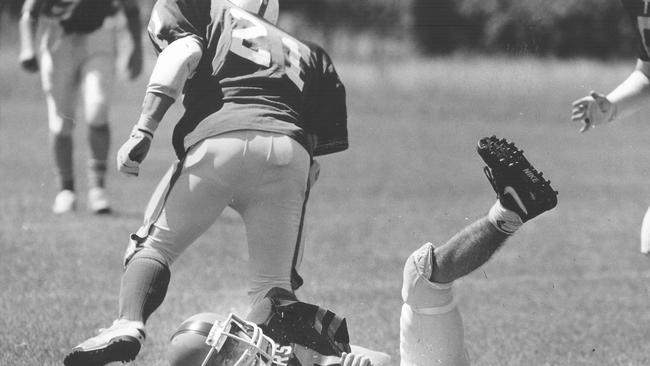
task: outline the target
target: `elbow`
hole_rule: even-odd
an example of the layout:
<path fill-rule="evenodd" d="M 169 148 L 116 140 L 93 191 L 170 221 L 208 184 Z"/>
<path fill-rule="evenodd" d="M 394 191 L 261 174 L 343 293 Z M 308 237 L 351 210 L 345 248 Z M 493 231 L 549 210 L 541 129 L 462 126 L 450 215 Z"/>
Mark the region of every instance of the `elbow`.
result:
<path fill-rule="evenodd" d="M 162 51 L 159 56 L 149 81 L 147 92 L 167 95 L 175 100 L 179 97 L 186 81 L 192 77 L 202 56 L 202 47 L 197 41 L 190 37 L 186 37 L 173 42 Z"/>

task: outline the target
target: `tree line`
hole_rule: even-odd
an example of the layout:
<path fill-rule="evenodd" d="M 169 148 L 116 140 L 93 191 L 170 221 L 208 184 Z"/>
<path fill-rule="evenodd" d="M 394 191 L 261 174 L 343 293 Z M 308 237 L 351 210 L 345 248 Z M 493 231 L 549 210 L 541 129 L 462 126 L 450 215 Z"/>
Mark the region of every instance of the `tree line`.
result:
<path fill-rule="evenodd" d="M 582 56 L 604 58 L 621 56 L 628 57 L 635 52 L 636 34 L 619 1 L 607 0 L 355 0 L 279 0 L 282 11 L 281 23 L 284 17 L 290 20 L 292 30 L 301 34 L 319 34 L 330 46 L 347 37 L 351 38 L 363 34 L 379 43 L 389 40 L 408 45 L 411 50 L 424 54 L 445 54 L 461 51 L 467 51 L 564 57 Z M 24 0 L 0 0 L 0 12 L 10 13 L 16 19 Z M 149 9 L 154 0 L 139 0 Z"/>

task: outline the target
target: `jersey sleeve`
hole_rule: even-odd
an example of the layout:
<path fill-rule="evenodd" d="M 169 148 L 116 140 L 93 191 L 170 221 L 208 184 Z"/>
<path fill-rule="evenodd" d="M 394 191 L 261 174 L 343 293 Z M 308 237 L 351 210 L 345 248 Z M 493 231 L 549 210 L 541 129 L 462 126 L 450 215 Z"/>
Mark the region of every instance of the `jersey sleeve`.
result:
<path fill-rule="evenodd" d="M 158 0 L 155 4 L 151 14 L 147 29 L 151 41 L 157 53 L 159 53 L 171 43 L 178 39 L 186 37 L 194 37 L 205 47 L 207 42 L 205 32 L 205 30 L 210 21 L 210 1 L 186 0 Z"/>
<path fill-rule="evenodd" d="M 317 141 L 313 152 L 315 156 L 328 154 L 346 150 L 348 146 L 346 94 L 345 88 L 339 77 L 329 56 L 322 48 L 312 43 L 306 43 L 312 50 L 311 61 L 314 65 L 315 71 L 305 92 L 306 107 L 305 116 L 306 132 L 316 135 Z"/>
<path fill-rule="evenodd" d="M 644 61 L 650 61 L 650 57 L 647 45 L 650 44 L 650 14 L 645 14 L 644 11 L 645 4 L 639 1 L 621 0 L 622 5 L 631 22 L 633 27 L 637 30 L 636 34 L 637 42 L 637 52 L 638 58 Z"/>

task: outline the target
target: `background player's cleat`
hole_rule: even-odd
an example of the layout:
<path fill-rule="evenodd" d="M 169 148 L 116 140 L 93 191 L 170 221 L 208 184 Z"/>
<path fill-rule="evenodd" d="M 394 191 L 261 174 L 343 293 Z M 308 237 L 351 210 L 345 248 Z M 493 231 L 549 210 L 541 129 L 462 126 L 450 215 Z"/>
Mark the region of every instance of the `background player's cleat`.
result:
<path fill-rule="evenodd" d="M 62 190 L 56 195 L 54 203 L 52 207 L 53 213 L 58 214 L 66 213 L 75 210 L 76 206 L 76 195 L 74 191 L 68 190 Z"/>
<path fill-rule="evenodd" d="M 87 204 L 90 211 L 96 214 L 107 214 L 111 212 L 110 204 L 108 198 L 107 194 L 105 189 L 98 187 L 93 187 L 88 190 Z"/>
<path fill-rule="evenodd" d="M 110 328 L 101 329 L 98 335 L 87 340 L 72 349 L 70 353 L 65 357 L 64 362 L 65 366 L 99 366 L 118 361 L 122 362 L 126 362 L 134 360 L 140 349 L 141 345 L 145 338 L 144 326 L 142 322 L 122 319 L 115 321 Z"/>
<path fill-rule="evenodd" d="M 478 144 L 477 151 L 487 165 L 484 169 L 485 174 L 492 185 L 500 202 L 505 208 L 515 212 L 519 215 L 523 223 L 555 207 L 557 203 L 557 192 L 551 187 L 550 182 L 543 178 L 543 173 L 537 171 L 523 155 L 523 151 L 517 148 L 514 144 L 504 139 L 499 139 L 495 136 L 482 138 Z"/>

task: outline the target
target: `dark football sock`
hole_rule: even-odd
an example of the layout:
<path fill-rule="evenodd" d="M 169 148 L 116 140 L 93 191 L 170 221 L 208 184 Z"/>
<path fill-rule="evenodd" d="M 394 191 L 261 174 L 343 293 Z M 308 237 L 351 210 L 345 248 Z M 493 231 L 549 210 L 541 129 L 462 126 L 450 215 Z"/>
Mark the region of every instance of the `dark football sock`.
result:
<path fill-rule="evenodd" d="M 162 303 L 165 297 L 170 279 L 170 271 L 164 259 L 158 252 L 147 248 L 137 253 L 130 261 L 122 277 L 119 299 L 119 319 L 125 319 L 146 322 L 148 318 Z"/>
<path fill-rule="evenodd" d="M 62 190 L 74 190 L 73 163 L 73 143 L 72 136 L 59 134 L 51 134 L 50 137 L 53 153 L 55 160 L 56 172 L 58 176 Z"/>
<path fill-rule="evenodd" d="M 110 129 L 108 124 L 97 126 L 89 126 L 88 131 L 88 138 L 90 149 L 90 156 L 88 166 L 88 184 L 92 187 L 104 187 L 104 183 L 106 172 L 107 160 L 110 144 Z"/>

